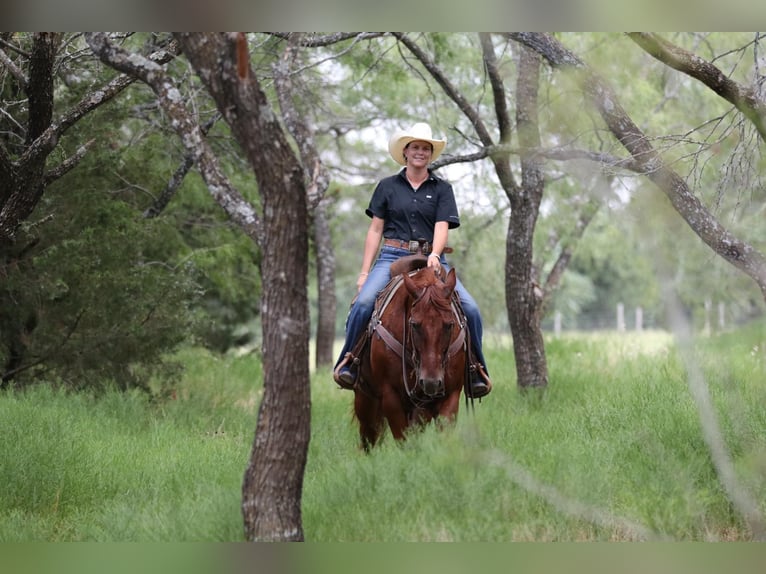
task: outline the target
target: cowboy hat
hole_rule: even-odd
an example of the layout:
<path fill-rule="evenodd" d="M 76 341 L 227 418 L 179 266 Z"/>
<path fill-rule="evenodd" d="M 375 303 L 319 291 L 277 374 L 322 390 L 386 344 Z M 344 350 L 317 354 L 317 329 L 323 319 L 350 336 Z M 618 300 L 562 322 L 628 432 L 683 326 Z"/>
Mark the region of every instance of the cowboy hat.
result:
<path fill-rule="evenodd" d="M 446 139 L 433 139 L 431 128 L 427 123 L 417 123 L 407 130 L 399 130 L 392 135 L 389 141 L 389 151 L 393 159 L 398 163 L 402 165 L 407 165 L 403 153 L 404 148 L 412 141 L 425 141 L 430 143 L 433 147 L 431 161 L 436 160 L 443 150 L 446 144 Z"/>

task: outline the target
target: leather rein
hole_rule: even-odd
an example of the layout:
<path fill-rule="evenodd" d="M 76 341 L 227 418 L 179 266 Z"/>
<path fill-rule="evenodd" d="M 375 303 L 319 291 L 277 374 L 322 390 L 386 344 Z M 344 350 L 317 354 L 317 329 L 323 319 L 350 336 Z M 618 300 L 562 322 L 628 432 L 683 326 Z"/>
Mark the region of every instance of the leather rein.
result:
<path fill-rule="evenodd" d="M 402 340 L 400 342 L 382 323 L 380 318 L 398 290 L 404 282 L 401 274 L 397 279 L 384 293 L 381 304 L 376 307 L 371 320 L 371 330 L 378 334 L 388 348 L 398 355 L 402 361 L 402 376 L 405 389 L 409 398 L 416 406 L 425 404 L 429 401 L 423 401 L 417 398 L 414 393 L 417 382 L 411 387 L 408 383 L 407 367 L 416 367 L 418 362 L 417 349 L 413 346 L 408 356 L 406 345 L 407 339 L 412 340 L 411 329 L 408 331 L 409 320 L 404 319 L 403 324 Z M 450 306 L 460 329 L 458 335 L 448 348 L 445 363 L 466 345 L 466 325 L 464 317 L 455 302 L 454 292 L 450 299 Z M 418 271 L 409 272 L 410 276 Z"/>

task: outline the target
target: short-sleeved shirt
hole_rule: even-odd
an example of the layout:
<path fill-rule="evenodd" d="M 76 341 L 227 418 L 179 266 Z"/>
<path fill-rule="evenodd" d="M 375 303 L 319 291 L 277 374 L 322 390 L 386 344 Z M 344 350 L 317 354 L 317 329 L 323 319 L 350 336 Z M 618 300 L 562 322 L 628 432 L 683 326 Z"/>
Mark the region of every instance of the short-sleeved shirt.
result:
<path fill-rule="evenodd" d="M 384 220 L 383 237 L 407 241 L 418 240 L 433 241 L 434 226 L 437 222 L 446 221 L 450 229 L 458 227 L 460 222 L 452 185 L 429 171 L 429 176 L 415 191 L 405 176 L 406 168 L 396 174 L 380 180 L 375 189 L 365 213 L 370 217 L 375 216 Z"/>

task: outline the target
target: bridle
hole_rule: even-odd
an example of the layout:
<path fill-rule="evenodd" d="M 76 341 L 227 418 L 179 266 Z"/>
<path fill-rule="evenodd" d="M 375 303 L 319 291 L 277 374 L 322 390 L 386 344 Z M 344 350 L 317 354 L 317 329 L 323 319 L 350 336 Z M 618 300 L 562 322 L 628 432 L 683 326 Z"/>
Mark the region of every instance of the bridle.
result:
<path fill-rule="evenodd" d="M 378 313 L 373 315 L 372 330 L 377 333 L 388 347 L 401 358 L 403 384 L 408 397 L 416 407 L 423 407 L 437 397 L 422 398 L 417 392 L 417 384 L 420 359 L 418 350 L 413 342 L 412 330 L 411 311 L 424 295 L 425 291 L 413 300 L 403 321 L 401 342 L 382 324 L 380 319 L 386 307 L 404 281 L 400 279 L 393 287 L 385 300 Z M 458 335 L 449 345 L 443 359 L 445 367 L 453 356 L 466 347 L 466 323 L 465 318 L 455 301 L 456 294 L 452 293 L 450 300 L 450 309 L 456 321 L 450 332 L 450 341 L 456 325 L 459 329 Z M 408 367 L 415 370 L 415 384 L 409 386 Z M 410 341 L 410 353 L 407 352 L 407 341 Z"/>

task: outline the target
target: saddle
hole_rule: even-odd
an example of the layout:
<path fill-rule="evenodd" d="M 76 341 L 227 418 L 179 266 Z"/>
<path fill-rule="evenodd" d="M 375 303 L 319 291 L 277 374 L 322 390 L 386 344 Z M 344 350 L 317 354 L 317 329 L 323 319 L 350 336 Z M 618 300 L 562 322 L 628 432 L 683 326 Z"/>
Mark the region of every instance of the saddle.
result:
<path fill-rule="evenodd" d="M 415 254 L 402 257 L 392 263 L 390 268 L 391 278 L 385 287 L 378 293 L 370 320 L 367 326 L 351 349 L 337 366 L 334 372 L 334 379 L 341 387 L 352 390 L 358 387 L 359 381 L 359 368 L 369 353 L 370 348 L 369 344 L 373 333 L 377 333 L 392 350 L 401 356 L 405 353 L 401 343 L 380 325 L 380 318 L 402 284 L 404 274 L 413 274 L 422 268 L 427 266 L 427 257 L 421 254 Z M 467 322 L 457 293 L 452 293 L 452 300 L 453 311 L 460 324 L 465 327 L 465 342 L 470 340 L 467 334 Z M 343 367 L 352 365 L 356 376 L 353 386 L 342 384 L 337 375 Z M 475 368 L 470 344 L 466 344 L 467 359 L 466 365 Z"/>

